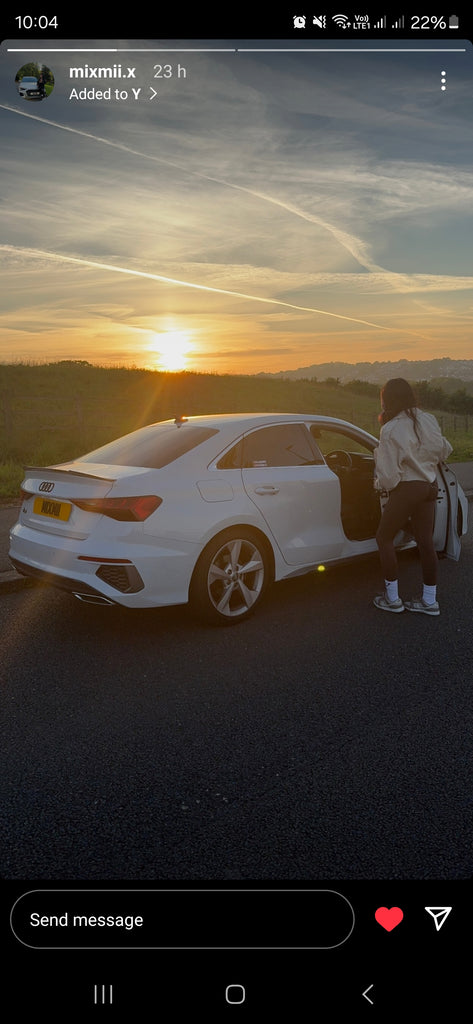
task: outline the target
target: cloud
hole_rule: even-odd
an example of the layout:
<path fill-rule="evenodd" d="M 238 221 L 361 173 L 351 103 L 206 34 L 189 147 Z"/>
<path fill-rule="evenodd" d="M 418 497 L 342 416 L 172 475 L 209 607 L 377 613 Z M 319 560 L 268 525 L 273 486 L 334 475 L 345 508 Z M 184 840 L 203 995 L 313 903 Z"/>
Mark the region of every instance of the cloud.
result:
<path fill-rule="evenodd" d="M 56 263 L 72 264 L 93 269 L 126 275 L 201 291 L 228 295 L 238 299 L 243 299 L 255 302 L 281 306 L 352 322 L 383 330 L 391 329 L 364 320 L 312 307 L 304 306 L 281 300 L 238 292 L 213 286 L 184 281 L 157 274 L 110 264 L 106 264 L 79 257 L 39 250 L 25 248 L 21 250 L 21 255 L 35 259 L 49 260 Z M 0 252 L 7 254 L 11 252 L 18 253 L 18 248 L 7 245 L 0 245 Z"/>
<path fill-rule="evenodd" d="M 260 346 L 265 332 L 278 331 L 286 348 L 307 345 L 309 336 L 349 337 L 381 344 L 383 336 L 431 342 L 468 329 L 473 278 L 468 276 L 473 184 L 470 136 L 466 133 L 468 89 L 457 74 L 455 101 L 437 95 L 431 83 L 439 65 L 435 54 L 420 62 L 410 55 L 377 56 L 271 55 L 184 56 L 189 78 L 162 87 L 156 107 L 120 105 L 120 115 L 108 105 L 68 102 L 67 55 L 55 55 L 56 91 L 40 110 L 0 103 L 6 128 L 2 157 L 5 198 L 3 213 L 4 308 L 11 330 L 30 332 L 60 327 L 74 335 L 81 325 L 97 337 L 100 321 L 118 331 L 160 330 L 166 316 L 177 318 L 176 331 L 191 323 L 220 355 L 222 337 L 229 356 L 241 336 L 252 353 L 268 351 Z M 47 168 L 39 188 L 31 189 L 31 152 L 38 168 Z M 141 73 L 149 78 L 149 57 L 136 57 Z"/>

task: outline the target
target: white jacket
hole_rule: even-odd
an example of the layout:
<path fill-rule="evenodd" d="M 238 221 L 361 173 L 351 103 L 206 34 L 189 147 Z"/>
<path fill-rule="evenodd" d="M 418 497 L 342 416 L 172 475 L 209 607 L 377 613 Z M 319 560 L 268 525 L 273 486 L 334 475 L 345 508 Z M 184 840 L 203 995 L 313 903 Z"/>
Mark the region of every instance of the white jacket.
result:
<path fill-rule="evenodd" d="M 391 491 L 402 481 L 424 481 L 433 482 L 436 477 L 436 470 L 438 463 L 446 459 L 453 449 L 447 439 L 442 434 L 435 416 L 416 408 L 417 425 L 420 441 L 416 434 L 413 421 L 405 410 L 381 427 L 379 446 L 374 450 L 375 464 L 375 489 Z"/>

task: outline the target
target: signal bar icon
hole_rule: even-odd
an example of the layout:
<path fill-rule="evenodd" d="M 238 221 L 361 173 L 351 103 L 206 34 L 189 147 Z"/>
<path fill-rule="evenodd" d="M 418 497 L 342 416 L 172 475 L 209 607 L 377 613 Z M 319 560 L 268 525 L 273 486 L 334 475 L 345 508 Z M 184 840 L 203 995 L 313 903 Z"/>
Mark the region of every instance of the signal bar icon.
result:
<path fill-rule="evenodd" d="M 402 16 L 395 21 L 391 26 L 392 29 L 403 29 L 405 24 L 405 19 L 403 14 Z"/>
<path fill-rule="evenodd" d="M 378 20 L 374 25 L 373 28 L 376 29 L 386 29 L 386 23 L 387 21 L 386 16 L 384 16 Z"/>

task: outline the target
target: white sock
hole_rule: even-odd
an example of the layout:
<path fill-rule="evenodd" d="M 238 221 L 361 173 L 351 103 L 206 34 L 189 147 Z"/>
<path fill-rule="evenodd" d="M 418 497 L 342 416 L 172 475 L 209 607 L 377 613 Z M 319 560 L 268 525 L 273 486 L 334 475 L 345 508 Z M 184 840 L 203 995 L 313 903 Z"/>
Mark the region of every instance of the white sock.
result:
<path fill-rule="evenodd" d="M 386 595 L 389 601 L 392 602 L 396 601 L 398 598 L 398 580 L 391 581 L 385 580 L 385 587 Z"/>
<path fill-rule="evenodd" d="M 436 586 L 430 586 L 423 584 L 423 593 L 422 597 L 425 604 L 432 604 L 436 602 Z"/>

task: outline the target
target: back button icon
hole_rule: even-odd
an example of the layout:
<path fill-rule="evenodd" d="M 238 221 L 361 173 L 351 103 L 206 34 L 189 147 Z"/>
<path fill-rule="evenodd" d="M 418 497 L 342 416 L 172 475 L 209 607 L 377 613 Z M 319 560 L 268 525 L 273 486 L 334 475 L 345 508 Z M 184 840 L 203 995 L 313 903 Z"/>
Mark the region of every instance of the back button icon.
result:
<path fill-rule="evenodd" d="M 371 983 L 365 990 L 362 994 L 365 999 L 372 1005 L 374 1005 L 374 1000 L 370 996 L 375 994 L 372 991 L 374 986 Z"/>

